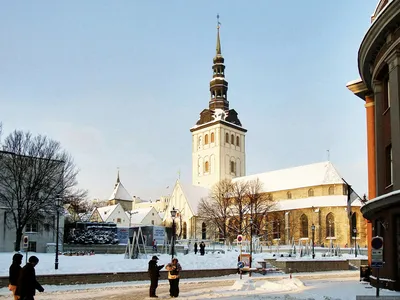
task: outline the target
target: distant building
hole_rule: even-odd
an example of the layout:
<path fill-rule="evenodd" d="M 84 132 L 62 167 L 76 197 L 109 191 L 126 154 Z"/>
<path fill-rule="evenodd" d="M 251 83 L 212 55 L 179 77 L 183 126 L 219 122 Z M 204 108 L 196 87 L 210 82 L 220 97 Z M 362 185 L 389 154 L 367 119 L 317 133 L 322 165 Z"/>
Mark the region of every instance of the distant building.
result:
<path fill-rule="evenodd" d="M 119 171 L 118 171 L 116 184 L 115 184 L 113 193 L 111 195 L 108 201 L 107 200 L 107 205 L 114 205 L 120 203 L 124 210 L 132 210 L 133 206 L 133 199 L 120 181 Z"/>
<path fill-rule="evenodd" d="M 400 1 L 386 0 L 380 0 L 371 18 L 371 25 L 361 43 L 358 54 L 358 66 L 361 79 L 350 82 L 346 85 L 353 93 L 365 101 L 366 112 L 368 171 L 368 192 L 369 200 L 361 209 L 364 217 L 369 220 L 368 229 L 368 240 L 371 241 L 372 236 L 380 236 L 384 238 L 384 247 L 383 256 L 385 263 L 379 271 L 384 286 L 390 289 L 400 290 L 400 167 L 400 31 Z M 374 268 L 372 272 L 371 283 L 376 286 L 376 278 L 378 270 Z M 372 259 L 370 251 L 369 256 L 370 264 Z"/>
<path fill-rule="evenodd" d="M 130 227 L 141 226 L 146 226 L 150 225 L 161 226 L 162 224 L 162 220 L 158 212 L 157 211 L 154 207 L 146 207 L 144 208 L 139 208 L 132 211 L 126 211 L 126 215 L 127 215 L 130 221 Z"/>
<path fill-rule="evenodd" d="M 119 202 L 118 204 L 95 208 L 92 213 L 89 220 L 91 222 L 106 222 L 113 223 L 117 224 L 117 227 L 129 227 L 129 218 L 126 214 L 121 204 Z"/>

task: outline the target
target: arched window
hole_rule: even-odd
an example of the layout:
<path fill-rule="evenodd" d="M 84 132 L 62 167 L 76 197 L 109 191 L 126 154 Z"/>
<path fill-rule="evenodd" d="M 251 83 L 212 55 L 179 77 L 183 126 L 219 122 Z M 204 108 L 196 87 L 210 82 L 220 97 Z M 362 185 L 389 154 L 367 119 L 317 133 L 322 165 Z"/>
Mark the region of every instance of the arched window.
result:
<path fill-rule="evenodd" d="M 236 146 L 240 146 L 240 139 L 238 135 L 236 138 Z"/>
<path fill-rule="evenodd" d="M 198 147 L 200 148 L 202 145 L 202 138 L 203 137 L 199 136 L 198 141 Z"/>
<path fill-rule="evenodd" d="M 356 237 L 357 233 L 357 213 L 355 212 L 353 212 L 351 216 L 351 228 L 352 236 L 355 237 Z M 356 230 L 356 232 L 353 231 Z"/>
<path fill-rule="evenodd" d="M 204 164 L 204 172 L 208 173 L 209 171 L 210 165 L 209 167 L 209 163 L 207 160 Z"/>
<path fill-rule="evenodd" d="M 335 222 L 333 213 L 328 213 L 328 215 L 326 217 L 326 237 L 334 237 L 335 235 Z"/>
<path fill-rule="evenodd" d="M 287 193 L 287 199 L 292 199 L 292 194 L 289 190 Z"/>
<path fill-rule="evenodd" d="M 306 215 L 304 214 L 303 214 L 300 219 L 301 230 L 300 231 L 300 237 L 304 238 L 308 238 L 308 219 Z"/>
<path fill-rule="evenodd" d="M 183 239 L 186 239 L 187 237 L 187 224 L 185 221 L 183 224 Z"/>
<path fill-rule="evenodd" d="M 225 135 L 225 142 L 228 143 L 229 143 L 229 135 L 227 132 Z"/>
<path fill-rule="evenodd" d="M 203 221 L 202 226 L 202 239 L 206 239 L 206 225 Z"/>
<path fill-rule="evenodd" d="M 235 138 L 233 134 L 231 136 L 231 144 L 235 145 L 234 144 L 235 142 Z"/>
<path fill-rule="evenodd" d="M 313 197 L 314 195 L 314 191 L 311 187 L 308 191 L 308 197 Z"/>
<path fill-rule="evenodd" d="M 230 171 L 231 173 L 235 173 L 236 175 L 236 166 L 234 161 L 230 161 Z"/>
<path fill-rule="evenodd" d="M 211 134 L 211 143 L 214 143 L 215 139 L 213 131 Z"/>
<path fill-rule="evenodd" d="M 205 134 L 204 143 L 207 144 L 208 144 L 208 134 Z"/>
<path fill-rule="evenodd" d="M 330 186 L 328 190 L 328 194 L 330 195 L 334 195 L 334 186 Z"/>
<path fill-rule="evenodd" d="M 280 224 L 279 220 L 274 220 L 272 226 L 273 224 L 273 239 L 280 239 Z"/>

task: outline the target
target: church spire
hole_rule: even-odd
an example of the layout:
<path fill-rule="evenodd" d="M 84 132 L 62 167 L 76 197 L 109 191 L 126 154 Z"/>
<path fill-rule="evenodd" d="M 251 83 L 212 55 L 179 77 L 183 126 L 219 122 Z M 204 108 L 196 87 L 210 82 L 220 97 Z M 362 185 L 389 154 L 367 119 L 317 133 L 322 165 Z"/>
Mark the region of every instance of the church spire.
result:
<path fill-rule="evenodd" d="M 119 167 L 117 170 L 117 178 L 116 183 L 114 189 L 120 182 L 120 178 L 119 171 Z"/>
<path fill-rule="evenodd" d="M 213 111 L 217 109 L 221 109 L 225 111 L 229 111 L 229 103 L 227 99 L 228 83 L 225 79 L 225 70 L 224 59 L 222 55 L 221 49 L 220 34 L 220 28 L 219 13 L 217 16 L 217 36 L 216 51 L 216 55 L 213 60 L 213 67 L 212 65 L 213 73 L 213 77 L 210 83 L 210 88 L 211 98 L 209 102 L 209 109 Z"/>
<path fill-rule="evenodd" d="M 221 50 L 220 33 L 220 27 L 221 23 L 219 21 L 219 14 L 217 14 L 217 37 L 216 52 L 216 56 L 221 55 Z"/>

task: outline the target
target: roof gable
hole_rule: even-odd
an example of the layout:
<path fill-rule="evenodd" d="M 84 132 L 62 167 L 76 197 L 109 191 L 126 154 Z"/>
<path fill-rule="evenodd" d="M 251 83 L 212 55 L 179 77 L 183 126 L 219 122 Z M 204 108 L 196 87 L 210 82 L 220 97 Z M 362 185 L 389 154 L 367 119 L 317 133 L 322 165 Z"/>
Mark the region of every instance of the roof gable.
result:
<path fill-rule="evenodd" d="M 236 178 L 232 180 L 233 182 L 242 181 L 250 181 L 255 180 L 258 178 L 263 185 L 263 192 L 270 192 L 295 189 L 299 188 L 323 185 L 338 184 L 344 184 L 343 179 L 330 161 L 311 164 L 290 168 L 278 170 L 257 174 Z"/>
<path fill-rule="evenodd" d="M 130 212 L 126 212 L 126 214 L 130 220 L 130 223 L 133 224 L 141 224 L 146 217 L 147 216 L 151 213 L 153 212 L 155 216 L 156 216 L 160 217 L 157 211 L 154 207 L 146 207 L 144 208 L 140 208 L 133 210 Z"/>
<path fill-rule="evenodd" d="M 118 182 L 115 187 L 113 192 L 110 197 L 109 200 L 118 200 L 133 201 L 133 199 L 125 188 L 122 184 L 121 182 Z"/>
<path fill-rule="evenodd" d="M 185 197 L 190 209 L 191 209 L 193 214 L 196 215 L 198 214 L 198 206 L 202 198 L 208 197 L 210 192 L 210 190 L 206 188 L 185 183 L 178 181 L 178 183 Z"/>
<path fill-rule="evenodd" d="M 105 222 L 107 219 L 118 206 L 120 206 L 120 204 L 115 204 L 117 205 L 106 206 L 98 208 L 97 209 L 98 214 L 99 214 L 103 222 Z"/>

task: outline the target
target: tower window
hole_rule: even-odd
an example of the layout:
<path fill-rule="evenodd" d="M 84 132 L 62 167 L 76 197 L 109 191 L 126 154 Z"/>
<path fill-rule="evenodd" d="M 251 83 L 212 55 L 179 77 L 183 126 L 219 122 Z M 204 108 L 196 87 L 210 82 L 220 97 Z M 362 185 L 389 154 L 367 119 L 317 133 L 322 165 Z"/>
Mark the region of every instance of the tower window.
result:
<path fill-rule="evenodd" d="M 204 170 L 207 174 L 209 171 L 210 165 L 208 161 L 206 161 L 204 165 Z"/>
<path fill-rule="evenodd" d="M 289 190 L 287 193 L 287 199 L 292 199 L 292 194 Z"/>
<path fill-rule="evenodd" d="M 328 194 L 330 195 L 334 195 L 334 186 L 330 186 L 328 190 Z"/>
<path fill-rule="evenodd" d="M 238 135 L 236 138 L 236 146 L 240 146 L 240 139 Z"/>
<path fill-rule="evenodd" d="M 229 135 L 227 132 L 225 135 L 225 142 L 228 143 L 229 143 Z"/>
<path fill-rule="evenodd" d="M 211 136 L 211 143 L 214 143 L 215 137 L 214 138 L 214 134 L 212 131 Z"/>
<path fill-rule="evenodd" d="M 232 173 L 236 173 L 236 166 L 234 161 L 231 161 L 230 164 L 230 172 Z"/>
<path fill-rule="evenodd" d="M 205 134 L 204 143 L 207 144 L 208 144 L 208 134 Z"/>
<path fill-rule="evenodd" d="M 234 144 L 235 142 L 235 138 L 233 134 L 231 136 L 231 144 L 235 145 Z"/>

